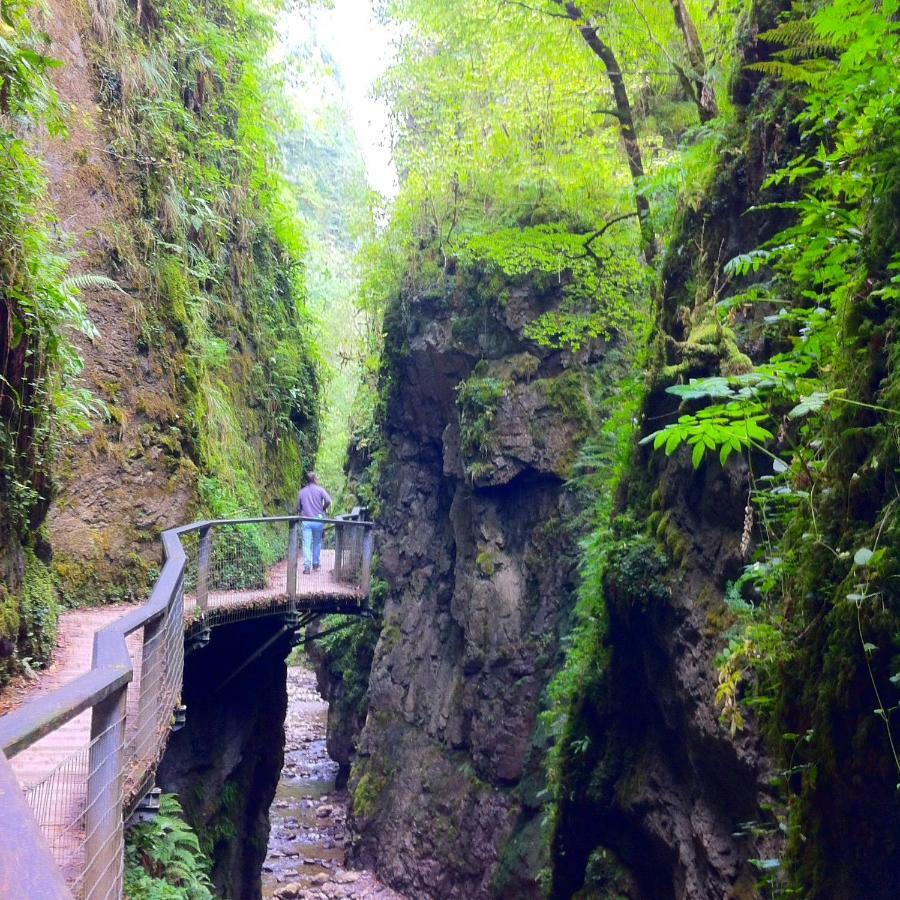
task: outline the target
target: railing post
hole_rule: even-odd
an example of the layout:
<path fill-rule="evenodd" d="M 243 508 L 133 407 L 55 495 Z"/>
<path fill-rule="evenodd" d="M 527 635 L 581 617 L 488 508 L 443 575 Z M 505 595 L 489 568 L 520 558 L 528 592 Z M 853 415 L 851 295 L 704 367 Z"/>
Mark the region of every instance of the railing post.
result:
<path fill-rule="evenodd" d="M 362 543 L 362 552 L 360 582 L 360 587 L 364 594 L 368 595 L 370 589 L 372 560 L 374 548 L 374 538 L 373 529 L 369 526 L 359 526 L 364 528 L 364 535 Z"/>
<path fill-rule="evenodd" d="M 164 628 L 168 616 L 164 614 L 152 622 L 145 625 L 143 631 L 142 663 L 141 668 L 138 725 L 135 742 L 135 756 L 139 758 L 153 755 L 147 750 L 156 751 L 155 736 L 160 726 L 163 682 L 163 674 L 165 663 L 165 642 L 166 634 Z"/>
<path fill-rule="evenodd" d="M 121 861 L 123 850 L 122 790 L 123 778 L 123 750 L 127 691 L 124 687 L 93 707 L 85 816 L 85 857 L 84 896 L 86 900 L 121 896 Z"/>
<path fill-rule="evenodd" d="M 342 565 L 344 538 L 344 532 L 345 526 L 342 524 L 335 524 L 335 548 L 334 571 L 334 578 L 337 582 L 342 580 Z"/>
<path fill-rule="evenodd" d="M 207 611 L 209 587 L 209 566 L 211 555 L 212 529 L 209 525 L 199 530 L 199 542 L 198 565 L 196 595 L 197 603 L 203 612 Z"/>
<path fill-rule="evenodd" d="M 298 548 L 299 534 L 301 523 L 295 519 L 290 522 L 289 528 L 288 545 L 287 574 L 287 592 L 289 601 L 293 603 L 296 599 L 297 593 L 297 577 L 299 553 Z"/>

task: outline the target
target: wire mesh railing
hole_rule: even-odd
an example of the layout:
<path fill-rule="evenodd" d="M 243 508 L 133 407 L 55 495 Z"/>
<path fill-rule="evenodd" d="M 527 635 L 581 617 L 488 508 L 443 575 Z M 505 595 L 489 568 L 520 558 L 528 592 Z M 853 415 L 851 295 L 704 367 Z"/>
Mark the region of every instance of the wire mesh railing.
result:
<path fill-rule="evenodd" d="M 71 753 L 55 766 L 49 774 L 36 783 L 25 783 L 21 787 L 56 862 L 67 882 L 74 885 L 81 880 L 83 873 L 83 852 L 84 838 L 82 821 L 85 807 L 89 753 L 89 745 Z"/>
<path fill-rule="evenodd" d="M 47 897 L 73 896 L 87 900 L 104 900 L 123 896 L 123 817 L 150 786 L 181 698 L 186 626 L 221 623 L 271 610 L 311 608 L 324 600 L 344 602 L 346 610 L 362 605 L 368 593 L 373 548 L 371 525 L 356 510 L 351 516 L 326 520 L 283 517 L 202 522 L 163 533 L 166 562 L 146 605 L 124 615 L 94 634 L 92 669 L 64 686 L 35 699 L 0 720 L 0 796 L 8 770 L 6 760 L 10 757 L 33 820 L 16 835 L 3 834 L 0 843 L 0 884 L 27 883 L 32 894 Z M 22 849 L 36 861 L 26 872 L 16 870 Z M 53 872 L 40 860 L 49 853 L 56 865 Z"/>

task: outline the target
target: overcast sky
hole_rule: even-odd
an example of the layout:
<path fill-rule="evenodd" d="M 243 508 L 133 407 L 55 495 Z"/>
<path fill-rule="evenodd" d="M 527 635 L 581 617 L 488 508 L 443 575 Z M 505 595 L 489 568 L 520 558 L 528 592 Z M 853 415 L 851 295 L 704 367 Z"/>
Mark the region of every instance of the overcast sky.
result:
<path fill-rule="evenodd" d="M 391 63 L 393 51 L 392 31 L 377 22 L 372 9 L 372 0 L 333 0 L 333 8 L 318 10 L 307 21 L 305 16 L 292 15 L 284 22 L 285 43 L 305 42 L 310 36 L 336 63 L 344 89 L 343 93 L 366 165 L 370 186 L 389 197 L 395 196 L 397 189 L 396 173 L 391 160 L 388 114 L 384 105 L 375 101 L 372 95 L 374 83 Z"/>

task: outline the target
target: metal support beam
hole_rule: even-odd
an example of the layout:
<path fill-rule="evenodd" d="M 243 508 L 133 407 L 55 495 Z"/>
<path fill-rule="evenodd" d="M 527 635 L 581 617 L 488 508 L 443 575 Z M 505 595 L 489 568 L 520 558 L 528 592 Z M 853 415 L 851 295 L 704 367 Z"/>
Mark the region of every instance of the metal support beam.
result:
<path fill-rule="evenodd" d="M 223 681 L 219 685 L 217 690 L 221 691 L 245 669 L 280 638 L 289 632 L 294 630 L 294 625 L 285 625 L 261 645 Z"/>
<path fill-rule="evenodd" d="M 314 635 L 310 635 L 304 634 L 303 643 L 320 639 L 345 629 L 351 625 L 352 621 L 347 621 Z M 346 614 L 354 618 L 369 618 L 351 614 Z"/>

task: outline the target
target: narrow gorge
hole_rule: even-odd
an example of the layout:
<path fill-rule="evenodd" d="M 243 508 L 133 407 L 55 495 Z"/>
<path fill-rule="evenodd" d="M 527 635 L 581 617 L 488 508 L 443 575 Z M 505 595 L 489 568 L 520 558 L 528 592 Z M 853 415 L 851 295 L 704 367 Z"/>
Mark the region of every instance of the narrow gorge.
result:
<path fill-rule="evenodd" d="M 889 900 L 900 885 L 900 378 L 900 111 L 895 82 L 900 53 L 897 0 L 740 0 L 727 4 L 687 0 L 299 0 L 46 0 L 0 0 L 0 811 L 0 897 L 436 900 Z"/>

